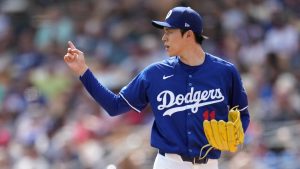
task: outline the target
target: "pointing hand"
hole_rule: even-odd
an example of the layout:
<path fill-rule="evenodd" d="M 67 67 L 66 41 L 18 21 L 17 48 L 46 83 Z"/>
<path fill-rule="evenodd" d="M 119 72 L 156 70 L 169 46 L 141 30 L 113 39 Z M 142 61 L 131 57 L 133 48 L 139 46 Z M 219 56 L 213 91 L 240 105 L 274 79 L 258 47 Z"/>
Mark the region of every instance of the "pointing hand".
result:
<path fill-rule="evenodd" d="M 64 56 L 64 60 L 67 64 L 73 71 L 75 73 L 79 76 L 83 75 L 84 73 L 88 68 L 88 67 L 85 62 L 84 55 L 84 53 L 76 48 L 74 44 L 70 41 L 68 43 L 68 47 L 66 55 Z"/>

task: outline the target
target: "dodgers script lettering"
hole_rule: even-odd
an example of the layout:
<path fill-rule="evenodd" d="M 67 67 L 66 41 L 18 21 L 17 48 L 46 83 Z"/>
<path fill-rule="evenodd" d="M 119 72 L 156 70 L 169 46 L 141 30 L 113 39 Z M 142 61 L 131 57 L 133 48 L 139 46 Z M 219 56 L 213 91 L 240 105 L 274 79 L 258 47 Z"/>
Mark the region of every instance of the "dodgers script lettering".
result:
<path fill-rule="evenodd" d="M 221 92 L 220 88 L 208 90 L 198 91 L 194 91 L 194 88 L 192 87 L 190 92 L 189 92 L 185 95 L 181 94 L 175 95 L 172 91 L 166 90 L 163 91 L 157 95 L 157 100 L 160 104 L 157 106 L 158 110 L 162 110 L 167 109 L 163 114 L 163 116 L 169 115 L 170 116 L 175 113 L 189 109 L 194 113 L 196 113 L 200 107 L 221 102 L 224 100 L 224 96 Z"/>

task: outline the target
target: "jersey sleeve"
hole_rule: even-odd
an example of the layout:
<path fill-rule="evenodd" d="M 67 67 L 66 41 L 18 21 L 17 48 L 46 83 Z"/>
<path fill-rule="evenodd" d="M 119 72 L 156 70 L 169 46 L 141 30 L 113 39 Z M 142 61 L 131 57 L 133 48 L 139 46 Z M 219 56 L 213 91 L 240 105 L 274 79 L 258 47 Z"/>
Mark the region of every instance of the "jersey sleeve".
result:
<path fill-rule="evenodd" d="M 238 106 L 239 109 L 241 113 L 241 118 L 243 125 L 244 132 L 245 131 L 246 131 L 250 122 L 250 116 L 248 110 L 248 103 L 247 94 L 243 86 L 241 77 L 236 68 L 233 65 L 232 78 L 231 92 L 230 103 L 230 108 L 235 107 L 233 106 Z"/>
<path fill-rule="evenodd" d="M 80 75 L 80 79 L 82 83 L 88 92 L 94 99 L 97 103 L 101 105 L 107 112 L 109 115 L 114 116 L 127 112 L 131 109 L 121 96 L 115 94 L 107 88 L 98 82 L 98 81 L 90 70 L 89 68 L 81 77 Z"/>
<path fill-rule="evenodd" d="M 146 70 L 145 70 L 140 73 L 126 86 L 122 88 L 119 94 L 121 95 L 121 96 L 127 103 L 131 108 L 138 112 L 141 112 L 146 106 L 148 102 L 147 91 L 147 89 L 149 85 L 148 80 L 147 82 Z"/>

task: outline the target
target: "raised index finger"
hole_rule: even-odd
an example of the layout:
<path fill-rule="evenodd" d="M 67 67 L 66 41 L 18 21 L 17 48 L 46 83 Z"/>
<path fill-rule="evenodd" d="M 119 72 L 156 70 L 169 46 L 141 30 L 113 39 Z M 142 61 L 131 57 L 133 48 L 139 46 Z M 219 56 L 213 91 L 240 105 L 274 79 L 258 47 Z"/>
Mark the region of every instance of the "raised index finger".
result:
<path fill-rule="evenodd" d="M 68 44 L 71 49 L 76 49 L 75 45 L 70 41 L 68 41 Z"/>

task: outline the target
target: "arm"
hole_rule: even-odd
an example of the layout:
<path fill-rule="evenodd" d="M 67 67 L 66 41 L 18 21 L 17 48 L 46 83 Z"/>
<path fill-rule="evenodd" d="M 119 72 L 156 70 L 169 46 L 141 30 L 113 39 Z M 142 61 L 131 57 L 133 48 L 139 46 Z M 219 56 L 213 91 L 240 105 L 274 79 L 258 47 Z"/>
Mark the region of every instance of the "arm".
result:
<path fill-rule="evenodd" d="M 242 125 L 245 133 L 249 125 L 250 121 L 250 116 L 248 110 L 248 108 L 245 109 L 239 112 L 241 112 L 241 117 Z"/>
<path fill-rule="evenodd" d="M 84 56 L 83 52 L 82 52 L 75 47 L 72 42 L 68 42 L 69 47 L 67 53 L 64 57 L 64 59 L 67 64 L 73 72 L 79 76 L 81 81 L 89 93 L 109 114 L 109 115 L 113 116 L 126 112 L 130 109 L 129 105 L 125 102 L 125 100 L 118 95 L 115 94 L 105 87 L 99 83 L 97 79 L 95 78 L 93 74 L 89 69 L 85 62 Z"/>
<path fill-rule="evenodd" d="M 243 127 L 245 133 L 250 123 L 250 115 L 248 111 L 248 103 L 247 94 L 243 86 L 241 77 L 240 76 L 240 75 L 235 67 L 233 67 L 232 82 L 232 89 L 231 104 L 231 108 L 238 105 L 239 107 L 240 112 L 240 116 L 242 123 L 242 125 Z"/>
<path fill-rule="evenodd" d="M 80 76 L 80 79 L 86 89 L 89 93 L 94 99 L 98 103 L 107 111 L 109 115 L 113 116 L 121 114 L 126 112 L 130 110 L 131 109 L 127 103 L 125 101 L 120 95 L 117 95 L 112 92 L 107 88 L 100 84 L 93 74 L 90 70 L 91 69 L 87 69 L 83 76 Z"/>

